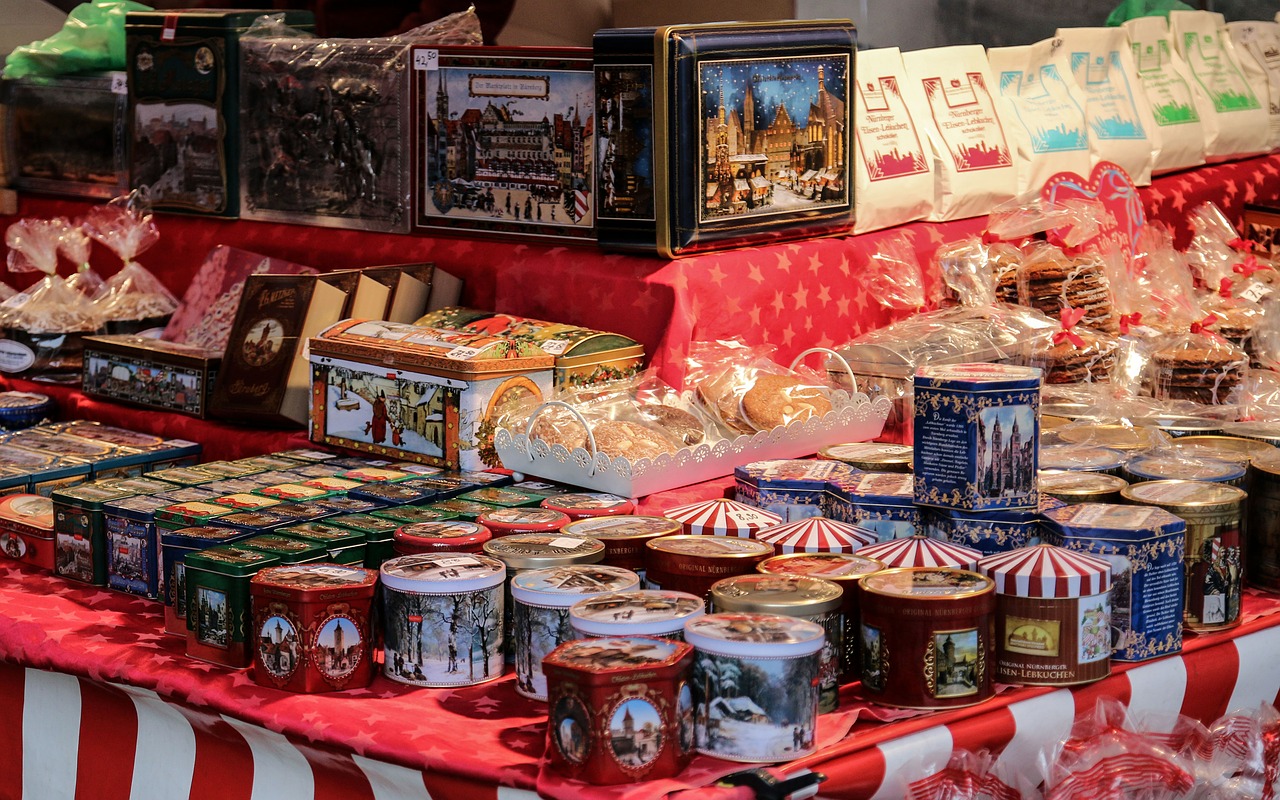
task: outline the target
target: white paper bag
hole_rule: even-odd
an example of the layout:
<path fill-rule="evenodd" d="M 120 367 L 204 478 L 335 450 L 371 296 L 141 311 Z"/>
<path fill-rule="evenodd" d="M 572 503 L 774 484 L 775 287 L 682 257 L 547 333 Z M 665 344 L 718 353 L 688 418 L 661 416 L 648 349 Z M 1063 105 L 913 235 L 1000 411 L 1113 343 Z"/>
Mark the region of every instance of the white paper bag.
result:
<path fill-rule="evenodd" d="M 931 145 L 935 183 L 934 206 L 930 219 L 938 221 L 986 215 L 994 206 L 1013 197 L 1016 190 L 1016 174 L 1010 148 L 996 110 L 985 52 L 981 45 L 965 45 L 906 52 L 902 57 L 908 80 L 904 86 L 904 95 L 914 120 L 925 129 Z"/>
<path fill-rule="evenodd" d="M 1205 163 L 1205 131 L 1194 99 L 1190 76 L 1185 65 L 1172 46 L 1166 17 L 1148 16 L 1125 21 L 1123 28 L 1128 35 L 1140 84 L 1148 100 L 1155 124 L 1159 131 L 1161 145 L 1152 172 L 1158 174 L 1197 166 Z"/>
<path fill-rule="evenodd" d="M 1266 105 L 1268 112 L 1268 149 L 1273 150 L 1280 148 L 1280 23 L 1272 21 L 1242 21 L 1227 23 L 1226 29 L 1245 78 L 1253 89 L 1259 101 Z"/>
<path fill-rule="evenodd" d="M 857 78 L 858 94 L 855 105 L 855 137 L 857 146 L 855 203 L 856 207 L 855 234 L 890 227 L 926 217 L 933 210 L 934 180 L 932 169 L 932 153 L 925 134 L 912 119 L 903 96 L 905 74 L 900 51 L 896 47 L 859 52 L 857 59 Z"/>
<path fill-rule="evenodd" d="M 1091 170 L 1090 153 L 1083 106 L 1072 82 L 1064 78 L 1054 60 L 1055 40 L 1045 40 L 1032 45 L 989 49 L 988 56 L 991 72 L 998 88 L 997 107 L 1010 141 L 1015 144 L 1017 180 L 1017 194 L 1038 193 L 1051 176 L 1066 171 L 1087 176 Z"/>
<path fill-rule="evenodd" d="M 1085 101 L 1085 111 L 1093 165 L 1103 160 L 1115 163 L 1127 172 L 1136 185 L 1148 185 L 1160 148 L 1159 134 L 1145 93 L 1141 90 L 1125 32 L 1119 28 L 1060 28 L 1056 34 L 1062 43 L 1055 56 L 1063 72 L 1070 74 Z"/>
<path fill-rule="evenodd" d="M 1205 127 L 1206 139 L 1206 161 L 1213 162 L 1258 154 L 1267 150 L 1268 113 L 1242 74 L 1229 43 L 1224 45 L 1220 30 L 1225 24 L 1223 15 L 1204 11 L 1172 11 L 1169 16 L 1170 32 L 1174 47 L 1187 65 L 1197 103 L 1197 108 Z"/>

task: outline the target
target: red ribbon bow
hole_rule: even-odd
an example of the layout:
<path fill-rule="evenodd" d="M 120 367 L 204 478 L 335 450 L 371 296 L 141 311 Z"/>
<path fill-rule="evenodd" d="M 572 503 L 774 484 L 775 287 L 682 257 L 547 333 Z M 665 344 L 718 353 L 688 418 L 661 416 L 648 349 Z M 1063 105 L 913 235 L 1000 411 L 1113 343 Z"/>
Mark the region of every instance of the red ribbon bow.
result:
<path fill-rule="evenodd" d="M 1218 293 L 1223 299 L 1230 299 L 1232 295 L 1233 280 L 1224 276 L 1220 282 Z"/>
<path fill-rule="evenodd" d="M 981 238 L 982 245 L 990 245 L 1003 241 L 1001 237 L 989 231 L 984 231 Z"/>
<path fill-rule="evenodd" d="M 1130 331 L 1131 326 L 1137 326 L 1140 322 L 1143 315 L 1139 312 L 1132 312 L 1134 313 L 1121 315 L 1119 319 L 1119 327 L 1122 335 L 1128 335 Z"/>
<path fill-rule="evenodd" d="M 1214 314 L 1210 313 L 1202 320 L 1193 322 L 1190 327 L 1191 333 L 1196 334 L 1203 333 L 1217 337 L 1216 333 L 1208 330 L 1208 327 L 1214 325 L 1218 321 L 1218 317 Z"/>
<path fill-rule="evenodd" d="M 1256 256 L 1250 254 L 1241 262 L 1232 266 L 1233 271 L 1247 278 L 1254 273 L 1267 268 L 1265 266 L 1258 264 Z"/>
<path fill-rule="evenodd" d="M 1085 315 L 1085 309 L 1068 308 L 1061 309 L 1060 318 L 1062 329 L 1054 334 L 1053 342 L 1056 346 L 1064 341 L 1070 341 L 1075 347 L 1085 347 L 1086 343 L 1080 336 L 1071 330 Z"/>
<path fill-rule="evenodd" d="M 1246 240 L 1240 237 L 1227 241 L 1228 246 L 1238 251 L 1251 252 L 1257 244 L 1250 240 Z"/>

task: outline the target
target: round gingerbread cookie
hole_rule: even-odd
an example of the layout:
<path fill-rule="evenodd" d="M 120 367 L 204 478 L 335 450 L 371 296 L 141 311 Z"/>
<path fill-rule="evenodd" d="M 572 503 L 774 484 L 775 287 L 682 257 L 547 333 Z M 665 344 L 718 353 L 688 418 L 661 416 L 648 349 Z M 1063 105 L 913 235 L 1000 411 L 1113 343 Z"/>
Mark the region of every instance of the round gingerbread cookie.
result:
<path fill-rule="evenodd" d="M 597 423 L 592 430 L 595 440 L 597 450 L 605 453 L 614 458 L 624 457 L 633 462 L 643 458 L 653 459 L 660 455 L 674 453 L 677 448 L 662 434 L 647 427 L 636 423 L 615 420 Z"/>
<path fill-rule="evenodd" d="M 781 375 L 763 375 L 758 378 L 753 386 L 742 398 L 742 406 L 745 418 L 760 430 L 771 430 L 777 426 L 826 414 L 833 409 L 830 402 L 819 387 L 808 385 L 796 377 Z"/>

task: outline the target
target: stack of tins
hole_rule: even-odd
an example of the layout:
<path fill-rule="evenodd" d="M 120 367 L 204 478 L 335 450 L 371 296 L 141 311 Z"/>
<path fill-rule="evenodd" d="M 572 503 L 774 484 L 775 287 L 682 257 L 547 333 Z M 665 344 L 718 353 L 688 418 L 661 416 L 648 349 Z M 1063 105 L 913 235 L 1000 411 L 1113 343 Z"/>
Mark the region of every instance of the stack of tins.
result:
<path fill-rule="evenodd" d="M 1234 627 L 1240 623 L 1243 576 L 1243 561 L 1241 553 L 1244 506 L 1247 495 L 1243 490 L 1227 484 L 1186 480 L 1163 480 L 1133 484 L 1121 492 L 1125 500 L 1131 503 L 1160 507 L 1185 521 L 1184 582 L 1184 604 L 1183 625 L 1187 630 L 1208 631 Z"/>
<path fill-rule="evenodd" d="M 687 766 L 693 754 L 695 721 L 689 678 L 694 649 L 684 642 L 642 637 L 613 637 L 568 641 L 549 654 L 542 663 L 548 681 L 550 758 L 552 767 L 572 778 L 599 785 L 625 783 L 674 777 Z"/>
<path fill-rule="evenodd" d="M 1110 607 L 1111 566 L 1106 560 L 1046 544 L 988 556 L 979 563 L 979 570 L 994 581 L 996 596 L 995 628 L 997 637 L 996 680 L 1004 683 L 1065 686 L 1101 680 L 1110 673 L 1111 636 Z"/>
<path fill-rule="evenodd" d="M 879 561 L 889 568 L 934 567 L 950 567 L 973 571 L 982 555 L 978 550 L 931 539 L 921 534 L 878 543 L 861 548 L 857 553 L 863 557 Z"/>
<path fill-rule="evenodd" d="M 882 562 L 854 554 L 840 553 L 793 553 L 772 557 L 757 565 L 757 570 L 762 573 L 776 575 L 800 575 L 835 582 L 842 587 L 843 647 L 839 657 L 841 684 L 860 679 L 860 592 L 858 582 L 865 576 L 886 568 Z"/>
<path fill-rule="evenodd" d="M 503 637 L 505 565 L 499 560 L 482 554 L 432 552 L 396 557 L 381 564 L 384 633 L 384 675 L 391 680 L 414 685 L 440 687 L 473 685 L 496 679 L 504 673 Z"/>
<path fill-rule="evenodd" d="M 685 622 L 706 613 L 703 598 L 681 592 L 654 590 L 636 590 L 598 595 L 578 602 L 570 608 L 570 619 L 575 632 L 583 637 L 600 638 L 623 636 L 648 636 L 682 641 Z"/>
<path fill-rule="evenodd" d="M 889 706 L 930 709 L 959 707 L 979 704 L 994 695 L 991 665 L 995 659 L 994 619 L 995 607 L 994 584 L 990 579 L 971 571 L 948 568 L 900 568 L 875 573 L 862 579 L 862 683 L 875 701 Z"/>
<path fill-rule="evenodd" d="M 374 674 L 370 617 L 378 575 L 377 571 L 333 564 L 302 564 L 261 569 L 250 581 L 253 615 L 251 632 L 257 644 L 253 654 L 253 678 L 262 685 L 301 693 L 315 693 L 367 687 Z"/>
<path fill-rule="evenodd" d="M 867 529 L 823 517 L 810 517 L 798 521 L 761 530 L 756 536 L 758 540 L 772 544 L 778 553 L 851 553 L 878 541 L 877 534 Z"/>
<path fill-rule="evenodd" d="M 776 514 L 726 498 L 717 498 L 707 501 L 670 508 L 664 511 L 664 516 L 680 523 L 687 535 L 711 535 L 752 538 L 761 530 L 781 524 L 782 518 Z"/>
<path fill-rule="evenodd" d="M 714 611 L 778 615 L 803 619 L 819 624 L 824 629 L 825 641 L 820 653 L 819 672 L 819 714 L 835 711 L 839 703 L 840 654 L 843 650 L 844 621 L 841 614 L 843 589 L 836 583 L 813 577 L 761 574 L 752 574 L 728 578 L 717 582 L 710 591 Z"/>
<path fill-rule="evenodd" d="M 645 546 L 648 541 L 661 537 L 681 533 L 681 523 L 663 517 L 631 515 L 621 515 L 580 519 L 570 523 L 562 528 L 563 533 L 594 538 L 600 541 L 605 548 L 602 563 L 636 571 L 644 579 Z"/>

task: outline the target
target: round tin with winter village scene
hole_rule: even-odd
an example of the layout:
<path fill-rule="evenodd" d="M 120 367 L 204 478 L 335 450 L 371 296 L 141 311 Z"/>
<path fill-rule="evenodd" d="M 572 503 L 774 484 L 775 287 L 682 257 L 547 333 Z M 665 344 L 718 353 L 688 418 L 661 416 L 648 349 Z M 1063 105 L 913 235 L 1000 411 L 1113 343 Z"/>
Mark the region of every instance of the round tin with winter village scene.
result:
<path fill-rule="evenodd" d="M 639 577 L 631 570 L 595 564 L 587 565 L 580 564 L 524 571 L 511 578 L 510 588 L 513 601 L 512 624 L 512 645 L 517 676 L 516 691 L 525 697 L 545 701 L 547 697 L 546 678 L 542 671 L 542 659 L 562 643 L 577 638 L 570 622 L 570 607 L 582 599 L 599 594 L 639 589 Z"/>
<path fill-rule="evenodd" d="M 587 637 L 646 636 L 683 640 L 684 625 L 687 621 L 705 613 L 705 604 L 702 598 L 683 592 L 656 590 L 636 590 L 598 595 L 578 602 L 570 608 L 571 624 L 576 632 Z"/>
<path fill-rule="evenodd" d="M 384 675 L 391 680 L 415 685 L 439 687 L 473 685 L 496 679 L 503 674 L 503 626 L 505 565 L 497 559 L 482 554 L 434 552 L 402 556 L 388 560 L 381 566 L 384 638 Z"/>
<path fill-rule="evenodd" d="M 296 564 L 262 569 L 251 580 L 253 652 L 253 677 L 257 683 L 290 691 L 312 693 L 367 687 L 373 676 L 370 615 L 378 574 L 371 570 L 333 564 Z"/>
<path fill-rule="evenodd" d="M 994 637 L 995 596 L 993 580 L 971 571 L 942 567 L 891 568 L 862 579 L 862 686 L 876 702 L 896 707 L 933 709 L 975 705 L 993 696 L 992 667 L 995 660 Z"/>
<path fill-rule="evenodd" d="M 818 683 L 820 652 L 825 639 L 821 625 L 804 620 L 771 614 L 715 613 L 697 618 L 686 623 L 685 640 L 695 648 L 691 687 L 696 748 L 699 752 L 733 761 L 760 762 L 789 761 L 809 754 L 814 751 L 818 711 Z"/>
<path fill-rule="evenodd" d="M 553 768 L 569 777 L 593 784 L 613 784 L 673 777 L 686 767 L 693 755 L 694 737 L 692 696 L 688 680 L 693 656 L 693 647 L 679 641 L 641 637 L 609 637 L 570 641 L 558 647 L 542 662 L 548 681 L 549 735 L 548 757 Z"/>

